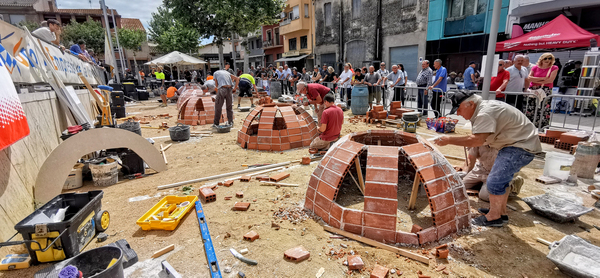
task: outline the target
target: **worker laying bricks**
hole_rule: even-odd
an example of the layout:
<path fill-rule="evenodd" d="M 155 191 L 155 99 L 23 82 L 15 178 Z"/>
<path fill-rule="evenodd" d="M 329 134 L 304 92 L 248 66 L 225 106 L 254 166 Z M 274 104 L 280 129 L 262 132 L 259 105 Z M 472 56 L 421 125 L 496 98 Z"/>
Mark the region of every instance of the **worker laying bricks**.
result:
<path fill-rule="evenodd" d="M 239 83 L 239 78 L 225 70 L 218 70 L 213 75 L 215 83 L 217 90 L 215 105 L 215 116 L 214 121 L 213 128 L 216 128 L 220 122 L 223 105 L 225 101 L 227 113 L 228 125 L 232 127 L 233 125 L 233 98 L 232 94 L 237 90 Z M 235 80 L 235 86 L 233 85 Z"/>
<path fill-rule="evenodd" d="M 521 111 L 505 103 L 493 100 L 489 101 L 485 100 L 471 92 L 458 92 L 451 97 L 453 106 L 450 114 L 456 113 L 466 119 L 471 121 L 472 127 L 472 135 L 464 136 L 442 136 L 435 140 L 436 145 L 444 146 L 449 144 L 468 147 L 478 147 L 486 143 L 491 147 L 500 149 L 486 181 L 491 209 L 480 211 L 487 214 L 471 220 L 474 225 L 499 227 L 503 226 L 502 214 L 507 217 L 506 204 L 510 193 L 507 189 L 515 174 L 523 167 L 529 164 L 534 159 L 534 154 L 542 151 L 541 145 L 536 128 Z"/>
<path fill-rule="evenodd" d="M 310 145 L 310 149 L 315 150 L 327 150 L 332 142 L 339 138 L 344 118 L 343 111 L 339 107 L 335 105 L 335 99 L 333 94 L 328 94 L 324 96 L 324 104 L 325 108 L 322 115 L 322 119 L 318 131 L 320 132 L 319 136 L 314 139 Z"/>
<path fill-rule="evenodd" d="M 464 171 L 467 174 L 462 178 L 466 189 L 479 189 L 479 198 L 489 202 L 489 194 L 486 183 L 489 174 L 493 166 L 498 153 L 498 150 L 487 145 L 469 148 L 468 157 L 468 165 L 463 166 Z M 519 194 L 523 181 L 523 177 L 517 176 L 512 179 L 509 185 L 509 192 L 513 195 Z M 506 222 L 509 218 L 502 216 L 503 220 Z"/>
<path fill-rule="evenodd" d="M 240 108 L 241 99 L 245 97 L 249 97 L 251 101 L 251 108 L 254 107 L 253 96 L 253 95 L 252 91 L 257 92 L 257 90 L 254 77 L 250 74 L 242 74 L 241 76 L 240 74 L 239 89 L 240 91 L 238 95 L 238 106 L 236 107 Z"/>
<path fill-rule="evenodd" d="M 321 122 L 322 115 L 325 108 L 324 99 L 325 96 L 330 93 L 334 95 L 333 91 L 329 88 L 323 85 L 316 83 L 312 83 L 308 84 L 300 80 L 297 85 L 297 91 L 299 94 L 306 95 L 309 104 L 313 104 L 315 107 L 315 111 L 318 117 L 318 123 L 322 123 Z"/>

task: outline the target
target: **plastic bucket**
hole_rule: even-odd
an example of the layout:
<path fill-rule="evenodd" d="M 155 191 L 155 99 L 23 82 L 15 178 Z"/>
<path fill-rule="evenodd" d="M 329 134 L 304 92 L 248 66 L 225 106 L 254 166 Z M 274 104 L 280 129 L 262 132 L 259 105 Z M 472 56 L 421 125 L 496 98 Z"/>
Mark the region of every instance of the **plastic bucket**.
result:
<path fill-rule="evenodd" d="M 141 136 L 142 135 L 141 130 L 140 124 L 141 123 L 129 120 L 125 122 L 119 125 L 118 124 L 118 128 L 128 130 L 137 134 Z"/>
<path fill-rule="evenodd" d="M 77 267 L 78 270 L 82 272 L 83 277 L 89 278 L 124 278 L 122 257 L 123 257 L 122 251 L 118 247 L 108 246 L 96 248 L 85 252 L 78 255 L 69 260 L 68 264 Z M 109 265 L 114 258 L 116 261 L 113 265 Z"/>
<path fill-rule="evenodd" d="M 369 108 L 369 96 L 368 87 L 365 85 L 357 85 L 352 89 L 351 96 L 351 110 L 354 115 L 365 115 Z"/>
<path fill-rule="evenodd" d="M 80 163 L 76 163 L 65 182 L 64 187 L 63 185 L 63 190 L 68 190 L 75 189 L 79 188 L 83 186 L 82 179 L 82 170 L 84 166 L 84 164 Z"/>
<path fill-rule="evenodd" d="M 92 163 L 89 164 L 89 167 L 92 174 L 93 181 L 95 186 L 108 186 L 118 183 L 118 170 L 117 163 L 114 159 L 106 158 L 106 161 L 98 164 Z"/>
<path fill-rule="evenodd" d="M 190 136 L 190 128 L 188 125 L 184 125 L 180 123 L 179 122 L 176 126 L 172 127 L 169 128 L 170 137 L 172 141 L 184 141 L 189 140 Z"/>
<path fill-rule="evenodd" d="M 273 100 L 276 100 L 282 96 L 282 85 L 280 81 L 277 81 L 273 80 L 270 85 L 270 95 Z"/>
<path fill-rule="evenodd" d="M 544 176 L 548 176 L 557 178 L 565 180 L 569 177 L 570 169 L 575 159 L 573 155 L 556 152 L 547 152 L 545 159 L 544 172 Z"/>

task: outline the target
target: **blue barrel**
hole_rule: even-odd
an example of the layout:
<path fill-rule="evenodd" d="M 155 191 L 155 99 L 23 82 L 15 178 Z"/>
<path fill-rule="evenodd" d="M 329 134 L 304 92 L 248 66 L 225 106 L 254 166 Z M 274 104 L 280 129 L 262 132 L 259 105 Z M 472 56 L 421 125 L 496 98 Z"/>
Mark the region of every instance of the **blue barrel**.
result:
<path fill-rule="evenodd" d="M 357 85 L 352 89 L 351 96 L 351 110 L 354 115 L 365 115 L 369 108 L 369 96 L 368 87 L 365 85 Z"/>
<path fill-rule="evenodd" d="M 270 86 L 270 95 L 273 100 L 277 100 L 278 98 L 282 96 L 282 85 L 280 81 L 272 80 Z"/>

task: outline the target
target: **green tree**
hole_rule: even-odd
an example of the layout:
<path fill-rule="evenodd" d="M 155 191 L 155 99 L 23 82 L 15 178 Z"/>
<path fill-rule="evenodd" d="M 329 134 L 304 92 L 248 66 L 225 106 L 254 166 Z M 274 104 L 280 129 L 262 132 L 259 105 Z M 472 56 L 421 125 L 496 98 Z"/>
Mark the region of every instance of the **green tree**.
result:
<path fill-rule="evenodd" d="M 68 48 L 82 39 L 85 43 L 88 49 L 92 49 L 96 54 L 100 55 L 104 53 L 105 41 L 105 31 L 100 22 L 94 21 L 88 17 L 88 20 L 82 23 L 78 23 L 73 20 L 67 25 L 63 27 L 61 38 L 61 43 Z"/>
<path fill-rule="evenodd" d="M 18 26 L 23 27 L 27 27 L 27 29 L 31 32 L 39 28 L 40 26 L 40 24 L 38 22 L 26 20 L 24 21 L 20 21 L 22 22 L 18 23 Z"/>
<path fill-rule="evenodd" d="M 168 53 L 174 51 L 179 51 L 184 53 L 193 52 L 197 52 L 200 36 L 196 29 L 187 27 L 187 26 L 175 18 L 171 10 L 163 6 L 159 6 L 156 13 L 152 13 L 152 18 L 149 23 L 149 36 L 150 40 L 156 43 L 159 51 L 163 53 Z"/>
<path fill-rule="evenodd" d="M 219 57 L 221 68 L 223 65 L 223 44 L 226 39 L 232 37 L 233 34 L 239 34 L 243 36 L 258 29 L 262 25 L 275 24 L 278 20 L 277 18 L 283 9 L 284 0 L 173 0 L 163 0 L 166 7 L 173 11 L 173 15 L 177 18 L 185 25 L 196 29 L 203 38 L 209 38 L 214 35 L 214 41 L 219 47 Z"/>
<path fill-rule="evenodd" d="M 126 29 L 122 28 L 118 30 L 118 34 L 120 46 L 133 52 L 133 55 L 135 67 L 135 71 L 137 74 L 137 69 L 136 52 L 139 51 L 142 45 L 146 40 L 146 35 L 145 31 L 141 30 L 133 29 Z"/>

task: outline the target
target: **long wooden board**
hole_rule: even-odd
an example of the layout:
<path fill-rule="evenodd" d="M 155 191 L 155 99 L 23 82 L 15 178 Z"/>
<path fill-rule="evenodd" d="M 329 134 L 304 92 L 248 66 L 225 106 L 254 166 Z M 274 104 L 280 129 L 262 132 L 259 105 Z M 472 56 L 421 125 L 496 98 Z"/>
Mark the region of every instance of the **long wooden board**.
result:
<path fill-rule="evenodd" d="M 325 225 L 323 230 L 341 235 L 360 242 L 376 247 L 393 252 L 400 255 L 423 263 L 429 265 L 429 258 L 392 246 L 370 239 L 357 235 L 329 226 Z"/>

